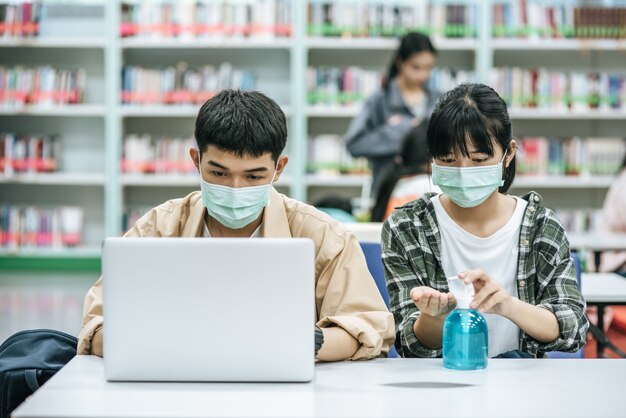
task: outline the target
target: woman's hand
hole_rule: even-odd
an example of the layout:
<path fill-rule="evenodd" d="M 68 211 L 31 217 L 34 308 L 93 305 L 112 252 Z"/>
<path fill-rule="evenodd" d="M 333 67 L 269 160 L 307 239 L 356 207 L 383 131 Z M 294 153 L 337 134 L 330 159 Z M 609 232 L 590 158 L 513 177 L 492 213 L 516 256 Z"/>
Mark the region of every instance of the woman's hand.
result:
<path fill-rule="evenodd" d="M 456 301 L 454 297 L 451 293 L 443 293 L 427 286 L 419 286 L 411 289 L 410 293 L 413 301 L 420 313 L 435 318 L 437 318 L 447 314 L 456 307 Z"/>
<path fill-rule="evenodd" d="M 509 293 L 503 288 L 501 284 L 490 276 L 482 269 L 477 269 L 464 272 L 458 274 L 459 279 L 463 280 L 465 284 L 472 284 L 474 288 L 475 292 L 474 300 L 470 307 L 484 313 L 494 313 L 506 317 L 510 316 L 513 299 Z"/>

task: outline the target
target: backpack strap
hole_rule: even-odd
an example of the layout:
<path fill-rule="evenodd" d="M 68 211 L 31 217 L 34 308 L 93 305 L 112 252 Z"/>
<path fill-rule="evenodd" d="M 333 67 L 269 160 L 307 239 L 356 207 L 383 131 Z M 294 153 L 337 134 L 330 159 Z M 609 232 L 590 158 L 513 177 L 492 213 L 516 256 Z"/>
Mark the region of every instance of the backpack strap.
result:
<path fill-rule="evenodd" d="M 24 373 L 25 380 L 28 386 L 32 392 L 35 392 L 40 386 L 37 379 L 37 370 L 31 369 L 27 370 L 25 370 Z"/>

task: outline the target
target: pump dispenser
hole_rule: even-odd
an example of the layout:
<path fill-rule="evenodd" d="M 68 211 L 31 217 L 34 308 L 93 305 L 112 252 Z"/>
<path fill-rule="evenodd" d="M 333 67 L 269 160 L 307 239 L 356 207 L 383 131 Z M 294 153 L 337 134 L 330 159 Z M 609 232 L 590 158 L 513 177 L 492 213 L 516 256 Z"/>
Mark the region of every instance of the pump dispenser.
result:
<path fill-rule="evenodd" d="M 457 300 L 457 307 L 446 318 L 443 329 L 443 364 L 445 368 L 460 370 L 473 370 L 486 368 L 488 356 L 488 327 L 484 316 L 474 309 L 469 309 L 474 297 L 474 287 L 470 284 L 466 284 L 455 276 L 447 279 L 449 288 Z"/>

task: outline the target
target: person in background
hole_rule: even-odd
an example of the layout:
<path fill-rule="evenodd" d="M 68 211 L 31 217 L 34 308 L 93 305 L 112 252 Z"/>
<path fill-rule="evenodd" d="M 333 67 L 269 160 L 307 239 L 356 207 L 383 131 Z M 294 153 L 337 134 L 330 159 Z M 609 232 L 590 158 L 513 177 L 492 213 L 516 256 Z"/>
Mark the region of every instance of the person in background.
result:
<path fill-rule="evenodd" d="M 438 187 L 433 185 L 429 173 L 429 157 L 426 138 L 428 126 L 428 120 L 423 120 L 420 124 L 410 130 L 404 140 L 401 152 L 396 158 L 392 164 L 387 167 L 381 176 L 380 186 L 376 197 L 376 201 L 371 213 L 371 222 L 381 222 L 387 219 L 394 209 L 420 197 L 427 192 L 440 191 Z"/>
<path fill-rule="evenodd" d="M 428 36 L 412 31 L 402 38 L 398 49 L 392 59 L 382 89 L 367 100 L 362 111 L 351 123 L 345 138 L 348 150 L 353 157 L 368 157 L 373 174 L 372 191 L 376 194 L 381 175 L 385 167 L 393 162 L 395 156 L 399 154 L 403 139 L 411 128 L 418 125 L 423 119 L 428 118 L 434 107 L 439 94 L 428 87 L 429 78 L 435 65 L 437 53 Z"/>
<path fill-rule="evenodd" d="M 313 206 L 319 210 L 327 214 L 337 221 L 344 223 L 353 223 L 358 221 L 353 215 L 353 208 L 350 199 L 336 195 L 328 195 L 314 202 L 313 201 Z"/>
<path fill-rule="evenodd" d="M 311 238 L 315 248 L 315 291 L 316 323 L 311 325 L 311 332 L 315 332 L 315 351 L 317 360 L 330 361 L 367 359 L 387 355 L 393 340 L 393 321 L 369 271 L 357 238 L 345 226 L 313 207 L 279 194 L 272 186 L 280 177 L 289 159 L 283 153 L 287 138 L 286 118 L 279 105 L 265 95 L 255 91 L 223 90 L 205 103 L 199 111 L 195 125 L 196 148 L 189 148 L 190 157 L 200 174 L 199 189 L 182 198 L 170 200 L 151 210 L 135 223 L 124 237 L 205 237 L 213 239 L 237 237 Z M 104 323 L 102 307 L 103 277 L 88 292 L 85 300 L 82 329 L 79 336 L 78 353 L 102 356 Z M 280 318 L 256 318 L 252 312 L 249 326 L 281 327 Z M 180 344 L 193 344 L 193 335 Z M 146 341 L 143 349 L 150 349 L 150 341 Z M 150 297 L 150 289 L 146 289 L 146 297 Z"/>
<path fill-rule="evenodd" d="M 394 211 L 382 226 L 383 259 L 391 309 L 396 321 L 396 349 L 402 357 L 440 357 L 442 352 L 442 327 L 447 316 L 457 303 L 449 290 L 446 278 L 455 276 L 474 286 L 475 296 L 470 307 L 484 313 L 488 324 L 488 357 L 542 357 L 549 351 L 575 352 L 584 345 L 589 324 L 585 315 L 585 302 L 579 290 L 574 265 L 565 231 L 553 212 L 542 204 L 542 198 L 533 191 L 519 198 L 506 194 L 515 177 L 516 142 L 513 138 L 506 104 L 492 88 L 482 84 L 465 83 L 444 94 L 432 114 L 427 133 L 428 150 L 432 158 L 432 178 L 443 194 L 430 193 Z"/>
<path fill-rule="evenodd" d="M 613 182 L 607 194 L 603 204 L 601 220 L 599 228 L 600 232 L 617 233 L 626 234 L 626 156 L 625 154 L 621 169 L 617 177 Z M 602 253 L 600 267 L 600 271 L 605 272 L 615 272 L 626 277 L 626 251 L 620 251 L 616 252 L 608 251 Z"/>

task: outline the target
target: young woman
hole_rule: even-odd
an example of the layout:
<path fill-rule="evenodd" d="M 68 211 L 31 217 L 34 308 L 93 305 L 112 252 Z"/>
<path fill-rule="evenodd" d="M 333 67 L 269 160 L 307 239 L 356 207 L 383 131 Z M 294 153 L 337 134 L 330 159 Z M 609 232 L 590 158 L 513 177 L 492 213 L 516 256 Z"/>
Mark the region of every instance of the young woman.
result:
<path fill-rule="evenodd" d="M 392 164 L 387 167 L 381 176 L 380 185 L 374 206 L 371 213 L 371 221 L 380 222 L 385 221 L 394 209 L 418 198 L 427 192 L 440 191 L 437 187 L 432 185 L 431 178 L 429 174 L 429 157 L 426 139 L 428 121 L 424 120 L 417 126 L 411 129 L 404 140 L 401 152 L 396 158 Z"/>
<path fill-rule="evenodd" d="M 433 112 L 426 135 L 432 161 L 432 182 L 441 188 L 442 194 L 431 193 L 396 210 L 384 224 L 382 236 L 383 256 L 391 309 L 396 321 L 396 349 L 403 357 L 435 357 L 441 355 L 442 327 L 445 319 L 456 303 L 447 286 L 446 277 L 458 276 L 476 289 L 472 307 L 485 314 L 489 330 L 489 356 L 507 355 L 542 357 L 547 351 L 576 351 L 585 343 L 588 322 L 585 316 L 585 302 L 580 294 L 565 232 L 552 211 L 543 206 L 541 197 L 533 192 L 517 198 L 506 194 L 515 176 L 516 143 L 511 134 L 511 124 L 505 103 L 492 88 L 479 84 L 462 84 L 444 95 Z"/>
<path fill-rule="evenodd" d="M 428 82 L 436 60 L 436 51 L 427 35 L 413 32 L 407 34 L 401 39 L 399 47 L 392 60 L 382 89 L 367 101 L 362 111 L 352 122 L 346 135 L 347 146 L 350 153 L 355 157 L 365 157 L 369 159 L 373 174 L 372 190 L 376 191 L 382 171 L 400 151 L 403 139 L 409 130 L 423 119 L 429 117 L 439 95 L 428 88 Z"/>
<path fill-rule="evenodd" d="M 626 211 L 626 156 L 625 154 L 621 169 L 611 186 L 604 201 L 602 211 L 601 223 L 599 228 L 601 232 L 607 232 L 615 234 L 626 233 L 626 216 L 623 215 Z M 603 252 L 601 260 L 600 270 L 606 272 L 615 272 L 626 277 L 626 251 L 619 251 L 615 252 Z"/>

